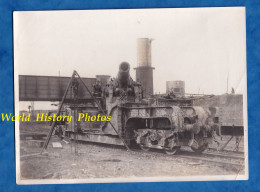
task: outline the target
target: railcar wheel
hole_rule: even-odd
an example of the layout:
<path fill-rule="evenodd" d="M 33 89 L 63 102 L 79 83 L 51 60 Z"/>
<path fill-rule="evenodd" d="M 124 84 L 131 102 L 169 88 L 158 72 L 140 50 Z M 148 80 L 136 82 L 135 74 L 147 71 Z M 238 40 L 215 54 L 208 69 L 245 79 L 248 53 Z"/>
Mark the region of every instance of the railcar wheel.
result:
<path fill-rule="evenodd" d="M 165 149 L 165 153 L 169 155 L 173 155 L 177 154 L 180 150 L 180 146 L 176 146 L 171 149 Z"/>
<path fill-rule="evenodd" d="M 151 149 L 148 147 L 143 145 L 139 145 L 142 150 L 145 151 L 149 151 Z"/>
<path fill-rule="evenodd" d="M 194 152 L 199 153 L 201 153 L 205 151 L 208 147 L 208 143 L 204 143 L 204 144 L 200 146 L 197 148 L 191 146 L 191 148 Z"/>

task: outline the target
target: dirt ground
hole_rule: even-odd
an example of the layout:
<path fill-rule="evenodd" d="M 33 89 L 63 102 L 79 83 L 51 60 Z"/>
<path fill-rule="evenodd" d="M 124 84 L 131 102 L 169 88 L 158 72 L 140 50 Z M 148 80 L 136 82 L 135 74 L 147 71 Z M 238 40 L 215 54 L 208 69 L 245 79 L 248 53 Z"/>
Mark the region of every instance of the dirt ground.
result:
<path fill-rule="evenodd" d="M 150 152 L 136 151 L 127 152 L 123 147 L 115 147 L 102 145 L 98 145 L 91 143 L 78 144 L 79 154 L 75 155 L 75 145 L 72 143 L 68 145 L 61 141 L 63 148 L 53 148 L 51 142 L 48 151 L 48 155 L 44 156 L 37 156 L 28 158 L 21 160 L 21 179 L 73 179 L 96 178 L 132 177 L 155 177 L 174 176 L 213 175 L 233 175 L 239 173 L 240 169 L 229 165 L 225 166 L 212 163 L 207 163 L 188 159 L 178 158 L 178 156 L 171 156 L 155 151 Z M 36 148 L 26 148 L 27 153 L 32 153 L 40 151 Z"/>
<path fill-rule="evenodd" d="M 236 175 L 243 172 L 238 167 L 229 165 L 224 165 L 197 160 L 178 158 L 178 156 L 170 156 L 158 151 L 145 152 L 140 150 L 128 151 L 122 146 L 118 146 L 90 143 L 78 143 L 78 155 L 75 154 L 75 143 L 66 143 L 60 140 L 58 137 L 54 136 L 50 142 L 46 153 L 48 154 L 44 155 L 22 158 L 20 162 L 21 164 L 20 171 L 21 175 L 21 179 L 27 180 L 30 179 L 75 179 L 98 178 L 133 177 L 160 177 L 183 176 L 190 176 L 201 175 L 205 176 L 210 175 Z M 29 125 L 20 125 L 20 130 L 29 132 L 34 131 L 44 133 L 48 133 L 48 126 L 32 124 Z M 21 142 L 21 155 L 36 153 L 41 151 L 40 146 L 31 146 Z M 53 148 L 52 143 L 54 142 L 59 142 L 62 146 L 62 148 Z M 230 149 L 234 148 L 235 139 L 230 147 Z M 220 142 L 224 142 L 229 138 L 225 138 Z M 243 151 L 243 147 L 239 149 Z"/>

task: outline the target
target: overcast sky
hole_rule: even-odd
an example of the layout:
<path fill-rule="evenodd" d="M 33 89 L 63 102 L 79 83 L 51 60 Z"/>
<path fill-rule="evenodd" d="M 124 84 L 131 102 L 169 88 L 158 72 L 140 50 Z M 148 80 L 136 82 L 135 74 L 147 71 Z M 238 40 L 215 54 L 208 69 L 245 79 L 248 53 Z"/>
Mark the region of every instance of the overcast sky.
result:
<path fill-rule="evenodd" d="M 154 92 L 166 92 L 166 81 L 173 80 L 184 80 L 186 84 L 186 93 L 222 94 L 226 92 L 228 76 L 229 92 L 233 86 L 237 93 L 244 93 L 246 86 L 246 66 L 245 9 L 241 7 L 235 8 L 203 8 L 169 9 L 144 9 L 122 10 L 94 10 L 72 11 L 48 11 L 14 12 L 14 41 L 15 69 L 22 75 L 50 75 L 58 76 L 60 71 L 61 76 L 71 76 L 73 69 L 77 70 L 82 77 L 94 77 L 98 74 L 116 76 L 119 64 L 123 61 L 129 62 L 131 66 L 131 76 L 135 79 L 136 56 L 136 39 L 142 37 L 146 37 L 155 39 L 152 43 L 152 66 L 155 67 L 154 74 Z"/>

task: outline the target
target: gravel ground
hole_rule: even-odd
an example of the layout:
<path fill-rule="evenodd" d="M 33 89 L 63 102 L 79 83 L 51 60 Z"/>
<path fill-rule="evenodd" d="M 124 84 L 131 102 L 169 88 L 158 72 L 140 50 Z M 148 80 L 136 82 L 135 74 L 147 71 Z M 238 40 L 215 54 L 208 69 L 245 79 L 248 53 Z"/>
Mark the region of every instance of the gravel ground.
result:
<path fill-rule="evenodd" d="M 69 143 L 67 144 L 55 136 L 51 141 L 47 150 L 47 155 L 36 156 L 24 158 L 21 161 L 20 174 L 21 172 L 21 179 L 75 179 L 98 178 L 132 177 L 160 177 L 183 176 L 194 176 L 199 175 L 203 176 L 224 175 L 235 175 L 244 172 L 238 169 L 240 168 L 229 165 L 223 165 L 202 161 L 195 161 L 191 159 L 178 158 L 178 156 L 170 156 L 158 151 L 145 152 L 140 150 L 132 151 L 126 151 L 124 147 L 118 146 L 105 145 L 90 143 L 82 143 L 78 144 L 79 154 L 75 154 L 75 147 L 74 143 Z M 48 125 L 41 125 L 41 130 L 38 124 L 20 125 L 21 131 L 32 131 L 44 133 L 48 133 Z M 21 144 L 21 155 L 40 152 L 41 148 L 35 146 L 33 147 L 26 144 Z M 52 142 L 59 142 L 62 144 L 62 148 L 52 148 Z M 235 141 L 234 139 L 228 147 L 230 149 L 234 148 Z M 223 143 L 230 137 L 226 137 L 219 141 Z M 243 151 L 243 141 L 240 145 L 240 151 Z"/>
<path fill-rule="evenodd" d="M 115 147 L 90 143 L 78 144 L 79 154 L 75 156 L 74 143 L 66 144 L 62 141 L 63 148 L 53 148 L 51 142 L 48 151 L 48 155 L 44 156 L 35 156 L 21 160 L 21 179 L 48 179 L 52 178 L 57 179 L 74 179 L 97 178 L 131 177 L 167 177 L 171 176 L 218 175 L 233 175 L 239 172 L 238 168 L 228 165 L 225 166 L 212 163 L 207 163 L 200 161 L 195 161 L 188 159 L 178 158 L 178 156 L 169 156 L 157 151 L 148 152 L 138 151 L 127 152 L 123 147 Z M 32 153 L 39 152 L 39 148 L 31 148 L 27 147 L 22 153 Z"/>

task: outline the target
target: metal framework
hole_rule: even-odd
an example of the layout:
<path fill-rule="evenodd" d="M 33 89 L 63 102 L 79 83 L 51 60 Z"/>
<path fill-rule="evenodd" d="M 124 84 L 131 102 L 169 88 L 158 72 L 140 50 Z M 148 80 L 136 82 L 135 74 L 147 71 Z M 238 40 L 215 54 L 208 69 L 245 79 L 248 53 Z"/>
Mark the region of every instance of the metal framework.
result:
<path fill-rule="evenodd" d="M 91 97 L 97 105 L 99 110 L 101 111 L 103 115 L 107 115 L 106 113 L 96 98 L 91 92 L 87 86 L 76 71 L 74 70 L 71 78 L 64 94 L 62 98 L 62 100 L 58 109 L 56 116 L 59 116 L 65 99 L 70 88 L 72 88 L 73 96 L 74 112 L 74 116 L 76 117 L 78 112 L 77 110 L 78 98 L 78 84 L 79 86 L 78 78 L 83 85 L 86 89 L 88 93 L 89 93 Z M 49 132 L 47 137 L 40 154 L 41 154 L 46 151 L 47 148 L 54 130 L 56 124 L 56 120 L 55 119 L 52 123 L 51 128 Z M 77 146 L 78 138 L 78 122 L 75 122 L 76 128 L 76 131 L 74 135 L 75 143 L 75 152 L 77 155 L 78 151 L 78 144 Z M 124 139 L 122 138 L 114 126 L 109 120 L 108 122 L 119 137 L 119 138 L 124 144 L 128 151 L 129 150 L 130 150 Z M 76 119 L 78 118 L 74 118 L 74 121 L 76 121 Z"/>

